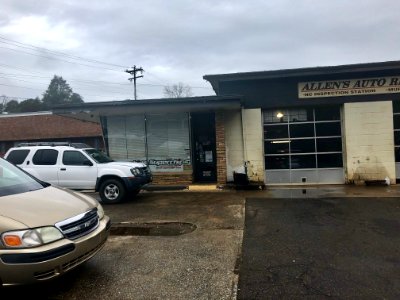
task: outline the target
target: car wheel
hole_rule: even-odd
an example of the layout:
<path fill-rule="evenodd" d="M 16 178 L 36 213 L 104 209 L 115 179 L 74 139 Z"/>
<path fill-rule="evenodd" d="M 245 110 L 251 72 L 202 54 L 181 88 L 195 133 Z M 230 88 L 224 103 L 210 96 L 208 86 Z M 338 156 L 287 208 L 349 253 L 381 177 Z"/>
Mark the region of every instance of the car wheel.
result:
<path fill-rule="evenodd" d="M 99 193 L 100 193 L 100 197 L 103 203 L 108 204 L 116 203 L 120 202 L 124 199 L 126 192 L 125 188 L 121 181 L 120 181 L 116 179 L 106 179 L 101 185 Z"/>

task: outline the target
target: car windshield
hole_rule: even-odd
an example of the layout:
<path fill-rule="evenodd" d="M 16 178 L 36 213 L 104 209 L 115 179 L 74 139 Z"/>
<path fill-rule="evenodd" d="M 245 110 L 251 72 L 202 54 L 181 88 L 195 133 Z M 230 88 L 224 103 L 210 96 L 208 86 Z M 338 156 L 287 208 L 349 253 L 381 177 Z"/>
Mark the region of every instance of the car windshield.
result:
<path fill-rule="evenodd" d="M 85 149 L 87 150 L 83 150 L 88 154 L 98 163 L 105 163 L 112 162 L 114 161 L 110 158 L 103 152 L 96 149 Z"/>
<path fill-rule="evenodd" d="M 5 160 L 0 158 L 0 197 L 10 195 L 22 193 L 35 190 L 41 189 L 45 186 L 18 168 Z"/>

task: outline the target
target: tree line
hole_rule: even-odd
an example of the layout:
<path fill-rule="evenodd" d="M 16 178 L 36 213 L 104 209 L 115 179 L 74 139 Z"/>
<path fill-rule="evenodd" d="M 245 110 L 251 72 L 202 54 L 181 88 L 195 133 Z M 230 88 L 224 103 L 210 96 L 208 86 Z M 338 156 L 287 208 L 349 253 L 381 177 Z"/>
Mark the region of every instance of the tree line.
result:
<path fill-rule="evenodd" d="M 0 96 L 0 113 L 14 113 L 33 112 L 49 110 L 56 105 L 71 104 L 84 103 L 83 98 L 78 93 L 74 93 L 69 84 L 60 76 L 54 75 L 47 89 L 43 94 L 42 98 L 37 97 L 24 100 L 20 102 L 6 96 Z M 181 82 L 171 85 L 164 87 L 164 95 L 168 98 L 173 98 L 192 97 L 193 93 L 190 86 L 186 85 Z"/>
<path fill-rule="evenodd" d="M 0 97 L 3 103 L 0 103 L 0 111 L 4 113 L 34 112 L 39 111 L 48 110 L 57 105 L 84 103 L 83 99 L 78 93 L 74 93 L 72 89 L 66 81 L 60 76 L 54 75 L 46 91 L 43 93 L 43 97 L 40 99 L 39 97 L 26 99 L 20 102 L 16 101 L 18 100 L 3 101 L 8 99 L 4 96 Z"/>

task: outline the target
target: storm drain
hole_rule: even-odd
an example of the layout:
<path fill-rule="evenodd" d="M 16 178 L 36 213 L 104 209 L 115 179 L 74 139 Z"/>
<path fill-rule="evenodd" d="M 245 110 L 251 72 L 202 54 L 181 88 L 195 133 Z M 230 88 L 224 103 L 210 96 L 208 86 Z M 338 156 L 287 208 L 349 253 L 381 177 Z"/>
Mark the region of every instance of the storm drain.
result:
<path fill-rule="evenodd" d="M 176 236 L 186 234 L 192 232 L 197 228 L 195 224 L 181 222 L 143 223 L 137 223 L 123 222 L 121 223 L 113 223 L 110 230 L 110 235 L 125 236 L 131 235 L 134 236 Z"/>

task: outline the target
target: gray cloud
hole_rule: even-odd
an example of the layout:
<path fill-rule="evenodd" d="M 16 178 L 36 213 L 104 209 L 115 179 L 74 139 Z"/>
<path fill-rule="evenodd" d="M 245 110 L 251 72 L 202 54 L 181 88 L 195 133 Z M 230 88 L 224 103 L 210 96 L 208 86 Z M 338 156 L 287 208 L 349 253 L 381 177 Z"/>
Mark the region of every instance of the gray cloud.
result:
<path fill-rule="evenodd" d="M 141 66 L 147 71 L 141 84 L 172 84 L 180 81 L 195 87 L 207 87 L 203 89 L 193 88 L 194 94 L 199 95 L 214 93 L 201 78 L 205 74 L 252 71 L 382 61 L 397 60 L 400 46 L 398 39 L 400 28 L 397 13 L 400 8 L 400 2 L 388 0 L 373 1 L 359 0 L 313 1 L 309 0 L 289 1 L 210 1 L 165 1 L 161 0 L 141 1 L 37 1 L 18 1 L 4 0 L 0 14 L 0 36 L 15 40 L 65 52 L 71 54 L 128 67 L 134 64 Z M 131 97 L 133 92 L 123 68 L 102 66 L 119 70 L 121 72 L 91 68 L 38 57 L 0 48 L 0 64 L 5 63 L 50 77 L 54 74 L 62 75 L 87 101 L 100 101 Z M 20 32 L 4 30 L 28 17 L 41 19 L 48 24 L 38 28 L 42 31 L 32 42 Z M 37 96 L 33 90 L 0 86 L 0 94 L 13 95 L 21 97 Z M 141 97 L 163 97 L 161 86 L 140 85 L 138 92 Z M 14 81 L 15 85 L 23 85 L 40 89 L 47 86 L 46 78 L 36 83 Z M 93 80 L 109 82 L 114 84 L 87 84 L 83 80 Z M 0 72 L 23 72 L 17 69 L 13 71 L 0 65 Z"/>

